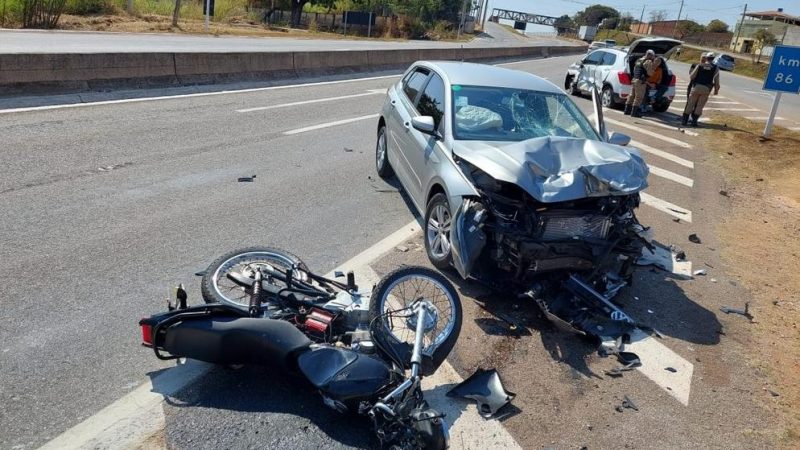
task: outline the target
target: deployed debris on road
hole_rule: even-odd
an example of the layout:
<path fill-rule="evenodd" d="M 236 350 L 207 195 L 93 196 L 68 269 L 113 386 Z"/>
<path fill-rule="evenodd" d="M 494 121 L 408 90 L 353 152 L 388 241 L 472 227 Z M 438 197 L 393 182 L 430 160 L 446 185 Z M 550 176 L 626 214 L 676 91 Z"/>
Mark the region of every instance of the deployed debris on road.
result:
<path fill-rule="evenodd" d="M 256 175 L 251 175 L 253 176 L 245 177 L 240 177 L 236 180 L 239 182 L 251 182 L 255 181 Z"/>
<path fill-rule="evenodd" d="M 701 239 L 696 235 L 698 234 L 690 234 L 688 238 L 689 241 L 696 244 L 701 244 Z"/>
<path fill-rule="evenodd" d="M 745 309 L 738 309 L 726 306 L 722 306 L 719 310 L 727 314 L 736 314 L 741 315 L 747 318 L 748 320 L 753 321 L 754 318 L 752 314 L 749 313 L 749 302 L 745 302 Z"/>
<path fill-rule="evenodd" d="M 451 389 L 447 394 L 448 397 L 461 397 L 476 400 L 479 413 L 485 418 L 490 418 L 496 414 L 500 409 L 511 402 L 516 395 L 506 390 L 496 369 L 485 370 L 479 367 L 473 375 Z"/>

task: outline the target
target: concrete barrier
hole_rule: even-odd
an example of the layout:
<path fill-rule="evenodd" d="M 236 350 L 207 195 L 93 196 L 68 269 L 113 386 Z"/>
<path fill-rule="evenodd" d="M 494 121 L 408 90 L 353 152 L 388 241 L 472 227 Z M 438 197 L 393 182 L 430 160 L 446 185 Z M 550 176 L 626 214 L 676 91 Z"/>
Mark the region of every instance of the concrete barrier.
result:
<path fill-rule="evenodd" d="M 104 54 L 0 54 L 0 96 L 60 91 L 82 91 L 113 87 L 147 87 L 202 84 L 239 80 L 264 80 L 287 79 L 326 75 L 372 71 L 406 67 L 416 60 L 449 60 L 482 61 L 530 57 L 542 57 L 585 52 L 585 46 L 551 46 L 543 47 L 450 48 L 309 52 L 198 53 L 126 53 Z"/>

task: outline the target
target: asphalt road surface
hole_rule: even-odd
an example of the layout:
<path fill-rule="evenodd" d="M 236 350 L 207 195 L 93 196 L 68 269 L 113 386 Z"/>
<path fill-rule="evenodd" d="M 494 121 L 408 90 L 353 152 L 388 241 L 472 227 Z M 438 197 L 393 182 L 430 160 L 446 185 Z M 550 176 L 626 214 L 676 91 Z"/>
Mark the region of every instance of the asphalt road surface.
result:
<path fill-rule="evenodd" d="M 550 45 L 571 45 L 567 42 L 553 38 L 530 36 L 525 37 L 510 31 L 495 23 L 487 22 L 486 31 L 471 41 L 464 43 L 425 41 L 386 41 L 362 39 L 343 39 L 339 40 L 272 37 L 252 37 L 185 35 L 165 33 L 120 33 L 57 31 L 0 30 L 0 53 L 110 53 L 141 52 L 274 52 L 364 50 L 430 48 L 477 47 L 541 46 Z"/>
<path fill-rule="evenodd" d="M 199 301 L 199 280 L 192 275 L 227 250 L 248 245 L 277 244 L 301 256 L 313 270 L 328 271 L 414 220 L 410 206 L 373 172 L 376 117 L 385 89 L 397 76 L 252 91 L 0 114 L 4 150 L 0 156 L 0 255 L 0 270 L 6 274 L 0 313 L 0 448 L 26 449 L 38 447 L 93 416 L 169 366 L 138 345 L 138 318 L 163 310 L 170 286 L 184 282 L 194 303 Z M 677 285 L 647 271 L 637 295 L 659 296 L 668 290 L 678 303 L 631 306 L 640 318 L 655 310 L 654 323 L 669 336 L 663 345 L 695 367 L 696 378 L 678 394 L 651 375 L 633 374 L 627 393 L 646 400 L 651 409 L 636 416 L 627 412 L 620 428 L 612 428 L 610 397 L 623 391 L 592 375 L 599 370 L 587 351 L 571 358 L 545 358 L 540 365 L 527 365 L 523 374 L 506 369 L 516 383 L 537 381 L 520 392 L 520 415 L 504 424 L 525 449 L 593 441 L 607 449 L 622 432 L 634 448 L 655 441 L 658 447 L 721 447 L 740 438 L 737 427 L 765 427 L 764 413 L 736 394 L 750 374 L 736 368 L 736 342 L 720 342 L 714 304 L 743 295 L 735 283 Z M 366 422 L 327 411 L 313 392 L 259 368 L 215 369 L 168 398 L 162 409 L 165 423 L 158 438 L 173 448 L 368 448 L 376 445 Z M 609 128 L 631 134 L 652 169 L 649 199 L 640 207 L 644 223 L 653 225 L 658 241 L 683 243 L 690 232 L 713 236 L 713 216 L 724 213 L 724 202 L 717 194 L 721 181 L 703 164 L 706 157 L 689 137 L 669 125 L 675 115 L 663 115 L 663 122 L 632 120 L 609 110 Z M 487 348 L 474 324 L 466 328 L 453 364 L 463 375 Z M 572 56 L 511 64 L 561 83 Z M 573 338 L 547 332 L 525 352 L 568 348 Z M 585 437 L 586 415 L 609 423 L 605 432 Z M 567 408 L 565 398 L 580 399 L 586 389 L 606 392 L 599 402 L 575 401 Z M 562 392 L 544 403 L 535 401 L 535 392 Z M 695 250 L 692 256 L 716 262 L 714 254 Z M 253 183 L 237 183 L 238 176 L 258 175 Z M 588 99 L 575 98 L 582 110 L 591 113 Z M 510 357 L 527 362 L 520 349 Z M 687 407 L 677 397 L 685 394 Z"/>

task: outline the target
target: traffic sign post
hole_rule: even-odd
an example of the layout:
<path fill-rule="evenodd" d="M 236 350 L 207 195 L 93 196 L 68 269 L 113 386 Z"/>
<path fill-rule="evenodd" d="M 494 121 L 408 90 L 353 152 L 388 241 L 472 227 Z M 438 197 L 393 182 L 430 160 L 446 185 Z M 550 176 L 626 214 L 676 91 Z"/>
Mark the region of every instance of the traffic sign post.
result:
<path fill-rule="evenodd" d="M 764 130 L 763 137 L 769 137 L 776 114 L 782 93 L 787 92 L 796 94 L 800 93 L 800 47 L 779 45 L 781 46 L 775 46 L 762 90 L 776 91 L 775 98 Z"/>

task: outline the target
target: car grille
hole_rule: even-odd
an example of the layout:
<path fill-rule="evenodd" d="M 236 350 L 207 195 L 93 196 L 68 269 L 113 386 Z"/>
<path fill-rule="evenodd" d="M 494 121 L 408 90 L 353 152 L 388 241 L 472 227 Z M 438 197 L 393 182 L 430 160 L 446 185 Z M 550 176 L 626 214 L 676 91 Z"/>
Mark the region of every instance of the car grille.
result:
<path fill-rule="evenodd" d="M 550 212 L 540 215 L 540 219 L 541 241 L 558 241 L 578 239 L 605 239 L 608 235 L 611 224 L 611 220 L 606 216 L 594 214 L 587 214 L 577 215 L 573 212 L 557 213 L 559 212 Z"/>

